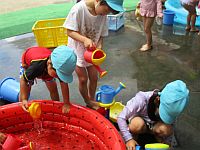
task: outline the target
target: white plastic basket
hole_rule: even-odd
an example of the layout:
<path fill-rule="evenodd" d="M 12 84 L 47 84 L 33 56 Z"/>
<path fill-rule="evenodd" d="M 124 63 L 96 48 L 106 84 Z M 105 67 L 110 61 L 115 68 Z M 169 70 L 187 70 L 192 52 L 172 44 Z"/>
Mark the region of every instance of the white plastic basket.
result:
<path fill-rule="evenodd" d="M 117 31 L 122 27 L 124 26 L 124 21 L 125 23 L 124 18 L 124 14 L 122 11 L 121 13 L 114 15 L 107 15 L 108 23 L 109 30 L 116 31 Z"/>

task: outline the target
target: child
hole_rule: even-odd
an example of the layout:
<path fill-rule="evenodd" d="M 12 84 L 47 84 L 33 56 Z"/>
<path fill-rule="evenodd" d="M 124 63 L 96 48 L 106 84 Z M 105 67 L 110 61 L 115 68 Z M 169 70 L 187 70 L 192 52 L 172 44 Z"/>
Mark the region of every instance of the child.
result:
<path fill-rule="evenodd" d="M 193 32 L 197 32 L 199 31 L 195 26 L 197 13 L 196 15 L 196 7 L 198 4 L 199 0 L 181 0 L 181 3 L 184 8 L 188 11 L 187 22 L 187 24 L 185 30 L 188 31 Z"/>
<path fill-rule="evenodd" d="M 97 48 L 102 49 L 103 43 L 103 37 L 108 36 L 108 28 L 106 19 L 106 15 L 110 13 L 117 13 L 124 10 L 122 6 L 124 0 L 83 0 L 76 4 L 75 4 L 69 13 L 63 27 L 67 28 L 67 33 L 69 37 L 68 40 L 68 46 L 74 49 L 77 56 L 77 62 L 75 70 L 78 76 L 79 82 L 79 90 L 87 106 L 94 109 L 98 109 L 98 104 L 95 100 L 95 93 L 97 85 L 98 75 L 97 77 L 97 72 L 95 68 L 92 64 L 88 63 L 84 60 L 84 53 L 86 49 L 94 50 Z"/>
<path fill-rule="evenodd" d="M 52 51 L 46 48 L 38 47 L 32 47 L 28 49 L 24 52 L 22 56 L 22 60 L 23 74 L 20 79 L 20 98 L 19 98 L 22 103 L 22 107 L 26 112 L 28 108 L 27 102 L 29 94 L 30 94 L 31 88 L 36 78 L 42 79 L 45 83 L 50 93 L 51 99 L 59 101 L 59 96 L 57 86 L 55 79 L 57 77 L 60 81 L 61 89 L 63 97 L 64 104 L 63 108 L 63 112 L 66 113 L 69 111 L 69 103 L 70 105 L 69 96 L 69 92 L 68 83 L 72 82 L 73 78 L 72 74 L 75 69 L 77 57 L 76 56 L 72 49 L 66 46 L 59 46 Z"/>
<path fill-rule="evenodd" d="M 2 145 L 6 139 L 6 135 L 0 132 L 0 145 Z M 1 148 L 1 147 L 0 146 L 0 148 Z"/>
<path fill-rule="evenodd" d="M 135 97 L 128 101 L 127 104 L 123 110 L 119 115 L 117 120 L 120 130 L 125 141 L 128 149 L 134 149 L 137 144 L 135 136 L 141 133 L 150 133 L 155 134 L 159 142 L 163 142 L 173 134 L 173 124 L 177 118 L 183 110 L 187 104 L 189 100 L 189 91 L 186 86 L 184 82 L 180 80 L 177 80 L 167 84 L 162 91 L 157 90 L 145 92 L 141 91 L 137 93 Z M 128 125 L 126 121 L 130 121 Z"/>
<path fill-rule="evenodd" d="M 163 16 L 162 11 L 162 5 L 161 0 L 141 0 L 140 3 L 140 13 L 143 18 L 143 21 L 144 31 L 146 35 L 146 44 L 143 45 L 140 49 L 140 51 L 147 51 L 152 49 L 153 48 L 152 45 L 152 34 L 151 29 L 154 22 L 154 20 L 156 16 L 161 17 Z"/>

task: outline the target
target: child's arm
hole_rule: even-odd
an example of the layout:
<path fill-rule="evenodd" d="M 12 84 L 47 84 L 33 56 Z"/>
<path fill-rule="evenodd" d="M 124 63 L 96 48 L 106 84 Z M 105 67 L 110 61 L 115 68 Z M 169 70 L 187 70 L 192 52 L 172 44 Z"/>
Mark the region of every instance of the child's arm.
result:
<path fill-rule="evenodd" d="M 157 4 L 157 16 L 159 17 L 163 17 L 162 8 L 162 4 L 161 0 L 156 0 Z"/>
<path fill-rule="evenodd" d="M 137 143 L 133 138 L 133 134 L 135 133 L 131 133 L 129 129 L 129 126 L 127 122 L 131 118 L 140 115 L 140 113 L 146 105 L 146 94 L 145 96 L 144 92 L 139 92 L 130 100 L 129 100 L 123 110 L 119 115 L 117 119 L 117 121 L 120 131 L 125 142 L 127 147 L 134 147 L 138 144 Z M 148 92 L 147 95 L 149 94 Z"/>
<path fill-rule="evenodd" d="M 28 102 L 27 104 L 29 94 L 29 90 L 30 88 L 28 84 L 25 80 L 23 76 L 22 76 L 20 80 L 20 96 L 19 101 L 22 102 L 22 107 L 26 112 L 28 108 Z"/>
<path fill-rule="evenodd" d="M 67 83 L 63 82 L 60 82 L 62 94 L 63 96 L 64 105 L 62 109 L 63 113 L 68 113 L 70 108 L 69 92 L 69 88 Z"/>
<path fill-rule="evenodd" d="M 98 42 L 96 47 L 100 49 L 102 49 L 103 45 L 103 37 L 100 37 L 99 41 Z"/>
<path fill-rule="evenodd" d="M 71 30 L 68 29 L 67 31 L 67 35 L 75 40 L 80 42 L 83 43 L 86 48 L 96 47 L 95 43 L 90 39 L 86 37 L 75 31 Z"/>

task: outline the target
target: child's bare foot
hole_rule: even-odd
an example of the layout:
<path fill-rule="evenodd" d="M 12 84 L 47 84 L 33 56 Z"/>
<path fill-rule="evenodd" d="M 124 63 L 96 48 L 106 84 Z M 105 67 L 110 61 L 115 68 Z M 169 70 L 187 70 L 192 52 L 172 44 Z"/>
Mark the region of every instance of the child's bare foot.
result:
<path fill-rule="evenodd" d="M 190 31 L 191 27 L 192 26 L 186 26 L 185 30 L 188 31 Z"/>
<path fill-rule="evenodd" d="M 196 28 L 192 28 L 191 27 L 190 32 L 198 32 L 200 31 Z"/>
<path fill-rule="evenodd" d="M 199 37 L 200 36 L 200 32 L 198 32 Z"/>
<path fill-rule="evenodd" d="M 98 102 L 91 100 L 87 101 L 85 101 L 87 105 L 87 107 L 88 107 L 95 110 L 99 109 L 100 107 Z"/>

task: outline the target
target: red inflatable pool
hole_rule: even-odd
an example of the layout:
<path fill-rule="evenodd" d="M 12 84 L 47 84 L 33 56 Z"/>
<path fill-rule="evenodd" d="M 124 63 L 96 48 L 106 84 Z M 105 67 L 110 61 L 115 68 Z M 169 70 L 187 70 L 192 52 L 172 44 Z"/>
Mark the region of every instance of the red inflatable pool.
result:
<path fill-rule="evenodd" d="M 21 106 L 17 103 L 6 105 L 0 107 L 0 131 L 8 134 L 11 133 L 16 135 L 21 138 L 26 142 L 31 142 L 35 140 L 34 142 L 39 143 L 40 147 L 39 149 L 63 149 L 72 150 L 76 149 L 89 150 L 125 150 L 126 148 L 124 143 L 121 137 L 118 132 L 112 124 L 105 118 L 97 112 L 87 108 L 77 105 L 72 105 L 69 114 L 63 114 L 61 110 L 63 103 L 54 101 L 46 100 L 37 100 L 33 101 L 41 104 L 42 114 L 41 116 L 42 132 L 33 131 L 35 123 L 31 117 L 30 114 L 22 110 Z"/>

